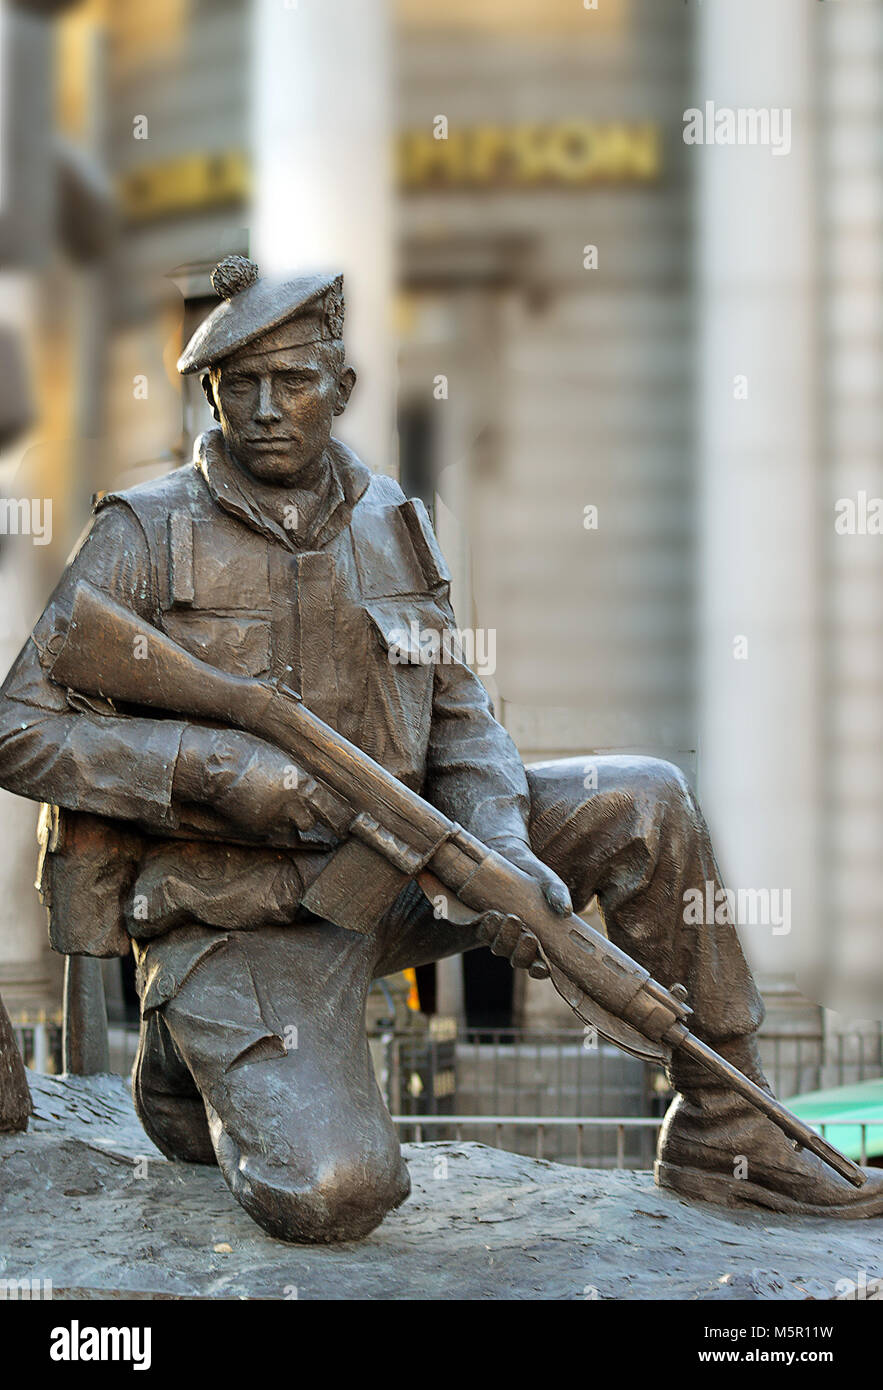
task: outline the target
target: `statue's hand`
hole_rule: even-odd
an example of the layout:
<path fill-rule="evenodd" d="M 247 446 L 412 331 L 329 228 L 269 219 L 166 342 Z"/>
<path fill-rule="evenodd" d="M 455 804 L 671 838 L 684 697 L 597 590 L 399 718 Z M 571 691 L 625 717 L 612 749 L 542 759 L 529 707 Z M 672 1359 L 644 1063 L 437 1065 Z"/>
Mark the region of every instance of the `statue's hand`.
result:
<path fill-rule="evenodd" d="M 173 794 L 177 799 L 209 805 L 240 829 L 257 838 L 271 832 L 306 831 L 314 828 L 318 821 L 308 800 L 314 785 L 311 778 L 279 749 L 251 735 L 234 731 L 188 726 L 183 737 L 173 785 Z"/>
<path fill-rule="evenodd" d="M 539 942 L 529 928 L 516 917 L 496 912 L 490 912 L 483 915 L 478 924 L 479 937 L 495 954 L 507 957 L 514 967 L 525 968 L 533 978 L 547 978 L 550 972 L 541 958 Z M 550 868 L 537 858 L 526 843 L 518 840 L 507 839 L 499 841 L 488 841 L 488 845 L 538 882 L 549 905 L 558 915 L 567 916 L 572 912 L 571 898 L 566 885 Z"/>

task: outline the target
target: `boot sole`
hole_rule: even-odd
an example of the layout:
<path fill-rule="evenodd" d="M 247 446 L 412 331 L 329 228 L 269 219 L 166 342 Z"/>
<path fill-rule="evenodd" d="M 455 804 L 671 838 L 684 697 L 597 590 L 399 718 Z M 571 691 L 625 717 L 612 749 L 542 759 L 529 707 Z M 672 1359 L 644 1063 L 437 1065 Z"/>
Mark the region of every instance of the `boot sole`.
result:
<path fill-rule="evenodd" d="M 687 1168 L 657 1160 L 654 1165 L 654 1178 L 657 1186 L 688 1198 L 730 1208 L 761 1207 L 784 1214 L 857 1220 L 883 1215 L 883 1190 L 874 1200 L 862 1205 L 861 1201 L 836 1205 L 809 1204 L 742 1179 L 738 1179 L 697 1169 Z"/>

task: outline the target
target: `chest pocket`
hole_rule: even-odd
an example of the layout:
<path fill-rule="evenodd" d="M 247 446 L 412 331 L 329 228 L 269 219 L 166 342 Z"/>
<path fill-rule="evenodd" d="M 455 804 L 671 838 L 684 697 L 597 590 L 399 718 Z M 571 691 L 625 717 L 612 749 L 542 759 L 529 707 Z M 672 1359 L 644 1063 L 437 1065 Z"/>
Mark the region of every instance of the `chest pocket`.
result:
<path fill-rule="evenodd" d="M 408 785 L 418 786 L 422 779 L 431 724 L 435 666 L 439 657 L 441 634 L 445 626 L 443 616 L 426 595 L 405 595 L 362 601 L 368 622 L 367 700 L 361 746 Z"/>
<path fill-rule="evenodd" d="M 221 525 L 197 529 L 189 512 L 177 511 L 169 514 L 169 549 L 168 602 L 163 614 L 164 627 L 169 636 L 202 660 L 236 675 L 259 676 L 270 672 L 273 652 L 270 596 L 266 542 Z"/>

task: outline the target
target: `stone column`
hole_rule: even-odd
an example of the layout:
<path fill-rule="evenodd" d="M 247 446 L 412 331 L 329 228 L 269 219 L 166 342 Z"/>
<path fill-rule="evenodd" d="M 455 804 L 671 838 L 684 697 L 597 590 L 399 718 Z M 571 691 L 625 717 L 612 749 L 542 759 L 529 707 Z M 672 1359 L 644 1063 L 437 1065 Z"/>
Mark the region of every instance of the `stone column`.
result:
<path fill-rule="evenodd" d="M 825 1004 L 839 1012 L 826 1018 L 828 1037 L 853 1027 L 856 1018 L 883 1018 L 883 960 L 880 949 L 880 907 L 883 893 L 883 540 L 873 520 L 862 517 L 863 503 L 878 509 L 883 493 L 883 188 L 879 135 L 883 118 L 883 7 L 876 3 L 819 5 L 820 53 L 823 61 L 820 189 L 825 270 L 824 376 L 825 456 L 822 516 L 825 563 L 825 657 L 826 735 L 824 751 L 826 828 L 822 909 L 825 931 L 818 962 Z"/>
<path fill-rule="evenodd" d="M 819 686 L 818 391 L 816 206 L 813 24 L 819 7 L 800 0 L 721 0 L 699 8 L 697 76 L 691 102 L 694 107 L 784 109 L 791 111 L 791 152 L 778 154 L 763 144 L 692 146 L 697 182 L 697 309 L 698 509 L 701 729 L 698 770 L 700 790 L 726 879 L 734 888 L 791 890 L 792 933 L 775 935 L 769 926 L 747 926 L 741 935 L 762 984 L 808 969 L 818 949 Z"/>
<path fill-rule="evenodd" d="M 254 191 L 251 253 L 263 271 L 341 269 L 345 276 L 347 347 L 361 380 L 338 430 L 371 468 L 394 473 L 394 382 L 391 333 L 392 275 L 392 222 L 389 7 L 384 0 L 302 0 L 292 5 L 276 0 L 256 0 L 253 64 L 253 122 Z"/>

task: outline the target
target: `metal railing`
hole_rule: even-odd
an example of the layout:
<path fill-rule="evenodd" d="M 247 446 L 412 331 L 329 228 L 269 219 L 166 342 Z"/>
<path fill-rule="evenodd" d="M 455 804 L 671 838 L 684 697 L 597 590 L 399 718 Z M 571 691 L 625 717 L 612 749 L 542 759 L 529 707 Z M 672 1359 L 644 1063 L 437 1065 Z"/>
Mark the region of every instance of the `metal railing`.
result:
<path fill-rule="evenodd" d="M 777 1095 L 785 1096 L 855 1084 L 883 1076 L 883 1023 L 872 1027 L 824 1036 L 791 1032 L 772 1032 L 759 1034 L 759 1046 L 764 1067 Z"/>
<path fill-rule="evenodd" d="M 422 1038 L 386 1034 L 383 1090 L 405 1138 L 426 1132 L 437 1137 L 486 1139 L 491 1134 L 495 1146 L 580 1166 L 651 1168 L 657 1131 L 672 1094 L 663 1069 L 636 1060 L 577 1031 L 537 1032 L 515 1029 L 461 1031 L 441 1045 L 431 1036 Z M 792 1032 L 766 1034 L 759 1039 L 764 1063 L 776 1094 L 782 1096 L 883 1077 L 883 1029 L 845 1034 L 829 1041 Z M 867 1156 L 867 1128 L 860 1130 L 863 1155 Z M 437 1080 L 453 1073 L 451 1081 L 438 1089 Z M 409 1086 L 409 1075 L 416 1071 L 417 1086 Z"/>
<path fill-rule="evenodd" d="M 866 1165 L 868 1161 L 867 1132 L 869 1128 L 883 1126 L 883 1120 L 878 1119 L 858 1120 L 846 1120 L 833 1116 L 830 1120 L 820 1120 L 813 1122 L 812 1128 L 817 1129 L 823 1138 L 827 1138 L 829 1130 L 834 1127 L 838 1129 L 851 1129 L 858 1128 L 860 1132 L 860 1151 L 858 1161 L 861 1165 Z"/>
<path fill-rule="evenodd" d="M 452 1117 L 429 1115 L 417 1119 L 412 1115 L 392 1115 L 393 1121 L 404 1132 L 401 1136 L 404 1142 L 424 1142 L 424 1129 L 430 1132 L 429 1137 L 437 1140 L 446 1139 L 462 1143 L 466 1137 L 463 1131 L 493 1129 L 494 1147 L 522 1153 L 526 1150 L 502 1144 L 502 1136 L 507 1127 L 533 1129 L 535 1136 L 530 1156 L 540 1159 L 547 1158 L 545 1141 L 548 1130 L 571 1130 L 575 1136 L 575 1166 L 612 1166 L 619 1169 L 636 1166 L 626 1162 L 626 1131 L 656 1130 L 662 1125 L 662 1117 L 608 1116 L 480 1116 L 459 1114 Z M 597 1163 L 590 1153 L 587 1158 L 583 1135 L 585 1130 L 593 1128 L 616 1130 L 616 1161 L 611 1165 Z M 452 1133 L 438 1134 L 441 1129 Z"/>
<path fill-rule="evenodd" d="M 631 1167 L 647 1167 L 652 1163 L 654 1146 L 646 1126 L 626 1126 L 627 1138 L 605 1125 L 584 1132 L 574 1124 L 557 1124 L 558 1120 L 578 1121 L 585 1117 L 661 1120 L 666 1098 L 659 1088 L 665 1077 L 609 1045 L 575 1030 L 542 1031 L 511 1029 L 449 1029 L 442 1037 L 387 1034 L 384 1040 L 383 1090 L 392 1113 L 407 1117 L 439 1116 L 500 1118 L 495 1131 L 499 1145 L 528 1155 L 536 1152 L 538 1122 L 555 1121 L 544 1135 L 543 1155 L 559 1162 L 611 1166 L 619 1155 L 615 1145 L 626 1143 L 626 1160 Z"/>

